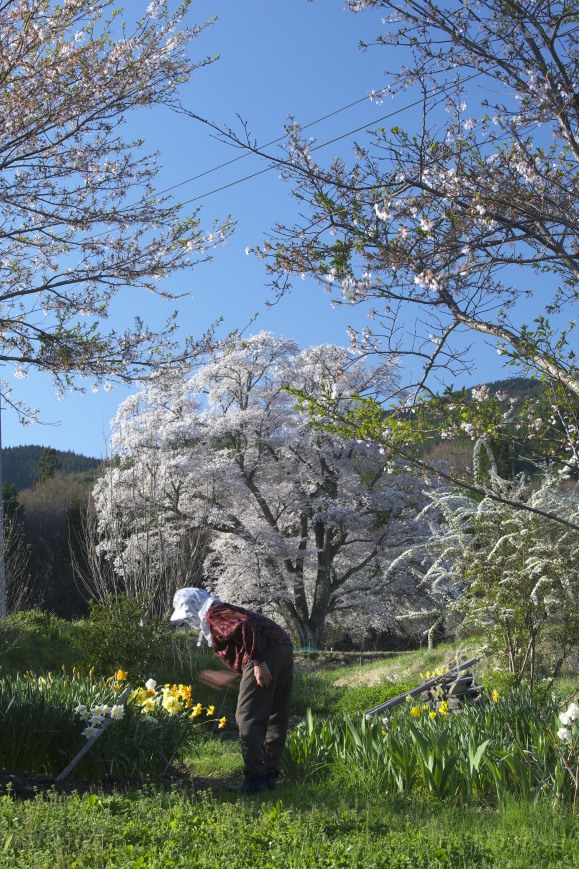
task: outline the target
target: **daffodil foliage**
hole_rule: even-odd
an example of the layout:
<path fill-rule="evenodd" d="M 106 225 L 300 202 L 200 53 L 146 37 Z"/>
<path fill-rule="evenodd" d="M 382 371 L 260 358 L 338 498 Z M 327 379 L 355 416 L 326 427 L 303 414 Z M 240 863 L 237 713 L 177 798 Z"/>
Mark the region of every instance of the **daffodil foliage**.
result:
<path fill-rule="evenodd" d="M 502 352 L 579 395 L 579 378 L 576 363 L 557 354 L 557 339 L 546 340 L 543 322 L 534 324 L 531 309 L 552 318 L 571 313 L 577 301 L 578 253 L 579 64 L 577 3 L 566 0 L 460 0 L 349 0 L 350 10 L 360 12 L 369 7 L 385 10 L 381 29 L 369 51 L 386 47 L 384 62 L 396 67 L 387 77 L 384 90 L 371 96 L 387 100 L 395 94 L 392 110 L 413 102 L 421 118 L 413 121 L 403 112 L 387 126 L 362 137 L 351 155 L 346 154 L 327 165 L 319 160 L 315 142 L 303 136 L 298 123 L 289 126 L 290 145 L 282 170 L 293 183 L 302 218 L 294 225 L 279 225 L 256 252 L 268 262 L 276 288 L 284 293 L 294 275 L 313 276 L 326 285 L 340 305 L 363 305 L 370 315 L 367 327 L 351 334 L 353 347 L 365 352 L 389 353 L 411 362 L 409 384 L 417 391 L 426 384 L 437 388 L 477 362 L 467 347 L 469 331 L 483 334 Z"/>
<path fill-rule="evenodd" d="M 166 0 L 139 5 L 139 20 L 124 20 L 114 1 L 67 0 L 58 5 L 50 0 L 9 0 L 1 5 L 0 40 L 2 47 L 0 147 L 0 361 L 12 368 L 16 377 L 25 377 L 31 367 L 52 373 L 57 391 L 129 379 L 166 359 L 176 349 L 171 338 L 176 323 L 170 310 L 162 339 L 137 318 L 116 330 L 107 326 L 111 305 L 118 291 L 146 290 L 170 299 L 176 293 L 165 284 L 169 276 L 206 258 L 210 249 L 227 235 L 227 225 L 208 233 L 201 230 L 197 213 L 185 214 L 175 202 L 152 191 L 158 166 L 128 126 L 130 114 L 161 106 L 172 108 L 178 104 L 178 89 L 206 59 L 194 60 L 190 44 L 205 26 L 186 24 L 187 1 L 170 11 Z M 21 408 L 16 395 L 11 402 Z"/>
<path fill-rule="evenodd" d="M 113 422 L 112 446 L 116 456 L 97 483 L 94 494 L 99 534 L 99 549 L 127 584 L 137 582 L 145 564 L 162 566 L 163 559 L 177 558 L 191 527 L 209 527 L 211 534 L 210 550 L 204 565 L 205 578 L 222 598 L 276 610 L 300 643 L 319 644 L 327 620 L 347 619 L 350 629 L 357 619 L 363 627 L 392 625 L 392 613 L 415 593 L 402 574 L 394 572 L 387 583 L 384 579 L 386 566 L 421 533 L 413 519 L 423 499 L 421 482 L 403 473 L 389 474 L 379 447 L 370 443 L 340 438 L 298 411 L 286 385 L 329 392 L 347 408 L 363 394 L 377 394 L 391 387 L 395 373 L 390 365 L 370 368 L 333 345 L 299 349 L 294 342 L 262 333 L 211 355 L 197 368 L 179 373 L 170 371 L 149 380 L 140 392 L 123 402 Z M 191 584 L 187 575 L 180 577 L 181 585 Z"/>

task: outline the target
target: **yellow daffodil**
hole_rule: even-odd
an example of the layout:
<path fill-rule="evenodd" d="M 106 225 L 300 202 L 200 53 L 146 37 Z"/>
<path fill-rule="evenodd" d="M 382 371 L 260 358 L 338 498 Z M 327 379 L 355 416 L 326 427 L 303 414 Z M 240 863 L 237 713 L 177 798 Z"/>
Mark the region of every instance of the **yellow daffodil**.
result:
<path fill-rule="evenodd" d="M 226 717 L 222 717 L 219 721 L 219 728 L 222 729 L 226 726 L 227 722 L 227 718 Z"/>
<path fill-rule="evenodd" d="M 120 669 L 115 673 L 115 678 L 119 681 L 124 681 L 126 680 L 128 675 L 127 671 L 124 671 Z"/>
<path fill-rule="evenodd" d="M 172 696 L 167 696 L 163 701 L 163 707 L 171 714 L 177 714 L 183 711 L 183 705 L 177 698 Z"/>
<path fill-rule="evenodd" d="M 200 716 L 203 710 L 203 707 L 201 703 L 197 703 L 193 708 L 192 715 L 191 717 L 195 717 Z"/>
<path fill-rule="evenodd" d="M 147 694 L 144 688 L 141 687 L 132 692 L 130 696 L 130 700 L 133 700 L 140 705 L 144 703 L 147 698 Z"/>
<path fill-rule="evenodd" d="M 492 691 L 491 697 L 493 701 L 493 702 L 497 702 L 499 700 L 500 696 L 499 692 L 496 689 Z"/>
<path fill-rule="evenodd" d="M 439 710 L 438 710 L 441 715 L 445 715 L 448 714 L 449 708 L 448 702 L 444 700 L 443 700 L 440 705 Z"/>
<path fill-rule="evenodd" d="M 429 716 L 431 719 L 435 719 L 436 717 L 436 712 L 433 710 L 429 712 Z"/>
<path fill-rule="evenodd" d="M 410 714 L 415 717 L 419 717 L 421 713 L 421 710 L 419 706 L 413 706 L 410 710 Z"/>
<path fill-rule="evenodd" d="M 215 714 L 215 707 L 216 706 L 212 705 L 208 707 L 206 711 L 208 716 L 211 716 Z"/>

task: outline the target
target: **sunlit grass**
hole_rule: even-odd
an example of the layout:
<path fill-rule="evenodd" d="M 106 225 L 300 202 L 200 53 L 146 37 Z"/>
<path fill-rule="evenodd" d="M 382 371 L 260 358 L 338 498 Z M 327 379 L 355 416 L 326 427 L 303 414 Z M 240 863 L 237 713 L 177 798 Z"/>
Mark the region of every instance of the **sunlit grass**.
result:
<path fill-rule="evenodd" d="M 283 867 L 289 869 L 422 869 L 477 869 L 575 868 L 578 844 L 576 819 L 567 812 L 507 804 L 500 813 L 484 808 L 457 807 L 428 797 L 413 798 L 358 795 L 356 799 L 334 787 L 321 789 L 313 785 L 292 785 L 249 799 L 222 791 L 150 793 L 146 791 L 106 796 L 55 797 L 19 803 L 8 798 L 0 798 L 0 866 L 47 869 L 99 869 L 103 867 L 141 867 L 145 869 L 228 866 L 243 869 Z"/>

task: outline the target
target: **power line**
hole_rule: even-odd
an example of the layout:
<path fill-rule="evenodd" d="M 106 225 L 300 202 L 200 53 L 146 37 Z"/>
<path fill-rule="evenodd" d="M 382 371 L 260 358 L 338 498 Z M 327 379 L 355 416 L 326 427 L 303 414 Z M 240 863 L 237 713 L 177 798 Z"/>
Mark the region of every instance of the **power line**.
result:
<path fill-rule="evenodd" d="M 190 204 L 237 185 L 274 169 L 277 165 L 271 165 L 249 175 L 243 177 L 185 201 L 179 204 L 184 205 Z M 315 151 L 327 146 L 368 128 L 368 123 L 361 126 L 316 146 L 310 150 Z M 422 103 L 422 98 L 400 109 L 391 112 L 384 116 L 375 120 L 373 123 L 379 123 L 390 118 L 399 113 Z M 282 139 L 286 139 L 285 135 Z"/>
<path fill-rule="evenodd" d="M 423 103 L 424 99 L 430 96 L 445 93 L 448 88 L 455 87 L 456 83 L 452 82 L 437 89 L 428 90 L 418 99 L 394 110 L 381 117 L 338 136 L 328 141 L 315 146 L 312 151 L 318 150 L 368 128 L 370 124 L 377 124 Z M 199 174 L 169 187 L 153 193 L 142 201 L 158 196 L 224 168 L 250 155 L 255 152 L 286 139 L 288 135 L 284 135 L 256 149 L 249 150 L 237 157 L 209 169 Z M 276 167 L 275 163 L 262 169 L 180 203 L 181 206 L 193 203 L 262 175 Z M 367 95 L 300 127 L 307 129 L 369 99 Z M 103 230 L 84 239 L 84 243 L 108 234 L 109 230 Z M 483 73 L 475 73 L 458 84 L 462 84 L 480 76 Z M 132 205 L 119 210 L 119 214 L 132 207 Z M 380 89 L 375 96 L 382 94 L 387 89 Z M 210 122 L 204 122 L 211 126 Z"/>
<path fill-rule="evenodd" d="M 228 166 L 251 155 L 251 151 L 245 151 L 245 153 L 211 168 L 171 186 L 156 192 L 156 195 L 161 195 L 186 184 L 190 183 Z M 302 127 L 304 130 L 316 125 L 347 110 L 368 100 L 368 95 L 367 95 L 310 122 Z M 283 135 L 260 146 L 258 150 L 264 149 L 280 142 L 286 139 L 287 135 Z M 384 90 L 375 93 L 378 97 Z"/>
<path fill-rule="evenodd" d="M 193 203 L 252 179 L 267 172 L 276 167 L 276 163 L 231 182 L 184 201 L 180 205 L 185 205 Z M 445 92 L 447 88 L 443 87 L 434 91 L 427 91 L 422 97 L 379 118 L 372 121 L 371 124 L 377 124 L 403 112 L 422 104 L 426 96 Z M 310 150 L 316 151 L 368 128 L 369 124 L 365 124 L 318 145 Z M 306 129 L 323 120 L 337 114 L 345 109 L 340 109 L 301 128 Z M 253 150 L 222 165 L 226 166 L 235 161 L 254 152 Z M 463 80 L 462 84 L 477 77 L 482 73 L 476 73 L 471 76 Z M 287 136 L 282 136 L 268 144 L 274 144 L 287 138 Z M 343 108 L 348 108 L 368 98 L 365 97 Z M 207 170 L 209 171 L 189 180 L 194 180 L 214 170 Z M 261 150 L 269 145 L 265 145 L 256 150 Z M 454 86 L 454 82 L 447 87 Z"/>

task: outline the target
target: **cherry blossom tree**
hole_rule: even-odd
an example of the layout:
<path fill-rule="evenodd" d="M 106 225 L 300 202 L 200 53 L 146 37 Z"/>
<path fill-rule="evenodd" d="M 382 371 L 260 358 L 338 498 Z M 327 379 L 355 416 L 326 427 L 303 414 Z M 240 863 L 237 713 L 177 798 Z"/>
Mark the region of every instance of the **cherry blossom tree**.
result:
<path fill-rule="evenodd" d="M 579 272 L 577 188 L 579 59 L 575 3 L 492 0 L 435 3 L 426 0 L 350 0 L 352 11 L 374 6 L 385 10 L 384 33 L 376 40 L 393 54 L 396 47 L 406 47 L 406 66 L 391 78 L 387 91 L 400 95 L 410 86 L 418 87 L 424 99 L 421 128 L 407 132 L 400 126 L 375 131 L 367 144 L 357 145 L 352 164 L 339 157 L 328 168 L 315 161 L 315 143 L 302 137 L 298 123 L 289 127 L 290 145 L 284 171 L 292 179 L 304 218 L 297 226 L 278 226 L 272 239 L 261 249 L 282 292 L 291 273 L 312 275 L 337 289 L 337 303 L 366 305 L 372 312 L 368 330 L 352 335 L 355 347 L 423 359 L 416 388 L 447 367 L 455 375 L 469 360 L 453 339 L 464 328 L 488 335 L 548 376 L 556 378 L 579 395 L 578 373 L 552 354 L 547 343 L 526 320 L 525 298 L 538 295 L 548 317 L 575 305 Z"/>
<path fill-rule="evenodd" d="M 409 459 L 409 441 L 424 441 L 435 418 L 429 409 L 419 425 L 420 408 L 464 371 L 477 369 L 469 335 L 484 334 L 508 363 L 547 381 L 567 435 L 556 458 L 575 462 L 578 449 L 576 418 L 579 372 L 568 319 L 576 316 L 579 234 L 577 194 L 579 58 L 575 4 L 564 0 L 485 0 L 435 3 L 430 0 L 349 0 L 348 7 L 356 13 L 371 7 L 384 10 L 383 29 L 372 49 L 386 47 L 389 62 L 402 49 L 401 67 L 388 73 L 386 88 L 372 98 L 398 97 L 395 104 L 422 101 L 422 116 L 405 130 L 402 113 L 393 127 L 374 130 L 347 155 L 336 157 L 329 165 L 321 162 L 316 141 L 305 137 L 294 119 L 287 127 L 289 143 L 285 157 L 267 156 L 279 164 L 298 201 L 300 215 L 295 224 L 277 224 L 266 241 L 254 251 L 266 261 L 275 290 L 283 296 L 295 276 L 313 277 L 323 284 L 338 305 L 363 307 L 369 314 L 365 328 L 350 331 L 353 351 L 391 355 L 404 366 L 406 392 L 395 432 L 395 416 L 370 405 L 342 420 L 350 430 L 361 428 Z M 226 130 L 222 134 L 249 149 L 257 150 L 248 138 Z M 527 300 L 543 302 L 534 321 Z M 473 419 L 459 422 L 473 425 L 478 436 L 488 435 Z M 456 397 L 448 393 L 437 405 L 456 403 Z M 415 417 L 412 432 L 407 425 L 410 407 Z M 318 412 L 332 413 L 329 401 Z"/>
<path fill-rule="evenodd" d="M 133 134 L 123 134 L 127 114 L 156 107 L 178 108 L 178 87 L 210 59 L 194 60 L 188 47 L 206 25 L 186 25 L 187 1 L 170 11 L 167 0 L 153 0 L 135 23 L 125 22 L 114 0 L 67 0 L 59 5 L 49 0 L 4 0 L 0 12 L 2 118 L 0 122 L 0 286 L 1 323 L 0 360 L 18 379 L 34 368 L 51 373 L 58 393 L 130 380 L 179 354 L 188 356 L 195 347 L 186 339 L 179 349 L 173 338 L 176 322 L 172 311 L 157 333 L 137 318 L 119 329 L 107 325 L 115 295 L 142 289 L 171 300 L 180 294 L 166 284 L 166 278 L 207 258 L 212 247 L 226 238 L 230 228 L 228 222 L 203 232 L 197 212 L 186 213 L 168 197 L 154 193 L 157 158 L 146 154 Z M 0 385 L 3 398 L 20 412 L 22 422 L 35 416 L 33 409 L 23 407 L 4 379 Z"/>
<path fill-rule="evenodd" d="M 52 373 L 58 390 L 83 386 L 74 375 L 82 375 L 91 385 L 134 376 L 159 363 L 166 343 L 139 321 L 124 330 L 103 331 L 113 298 L 121 289 L 138 288 L 172 298 L 164 279 L 206 257 L 210 248 L 227 232 L 227 226 L 208 233 L 200 230 L 198 213 L 186 215 L 177 204 L 153 193 L 157 160 L 144 154 L 139 143 L 125 139 L 121 131 L 130 110 L 178 105 L 177 86 L 207 61 L 194 62 L 187 48 L 204 26 L 185 26 L 186 2 L 171 15 L 165 2 L 151 2 L 143 18 L 131 27 L 122 21 L 113 1 L 70 0 L 58 6 L 47 0 L 8 0 L 2 7 L 0 38 L 3 48 L 0 207 L 3 215 L 0 236 L 0 297 L 2 305 L 2 337 L 0 361 L 13 365 L 17 376 L 24 376 L 32 366 Z"/>
<path fill-rule="evenodd" d="M 93 490 L 102 550 L 119 570 L 118 541 L 123 541 L 124 558 L 141 558 L 153 504 L 165 556 L 172 550 L 176 559 L 184 534 L 194 527 L 210 527 L 211 542 L 204 566 L 205 580 L 220 596 L 276 612 L 301 644 L 319 645 L 327 622 L 350 613 L 365 616 L 368 627 L 392 625 L 394 601 L 413 594 L 402 574 L 394 572 L 388 584 L 384 580 L 385 568 L 419 533 L 411 521 L 423 499 L 421 482 L 402 473 L 388 475 L 379 448 L 369 442 L 345 440 L 299 413 L 286 385 L 331 393 L 338 402 L 348 407 L 365 394 L 379 395 L 391 387 L 396 374 L 391 364 L 372 368 L 351 359 L 343 349 L 328 345 L 299 350 L 294 342 L 263 332 L 207 357 L 202 365 L 191 372 L 166 372 L 148 381 L 140 393 L 123 402 L 113 422 L 112 448 L 115 456 Z M 150 546 L 146 557 L 160 559 L 160 550 Z"/>

